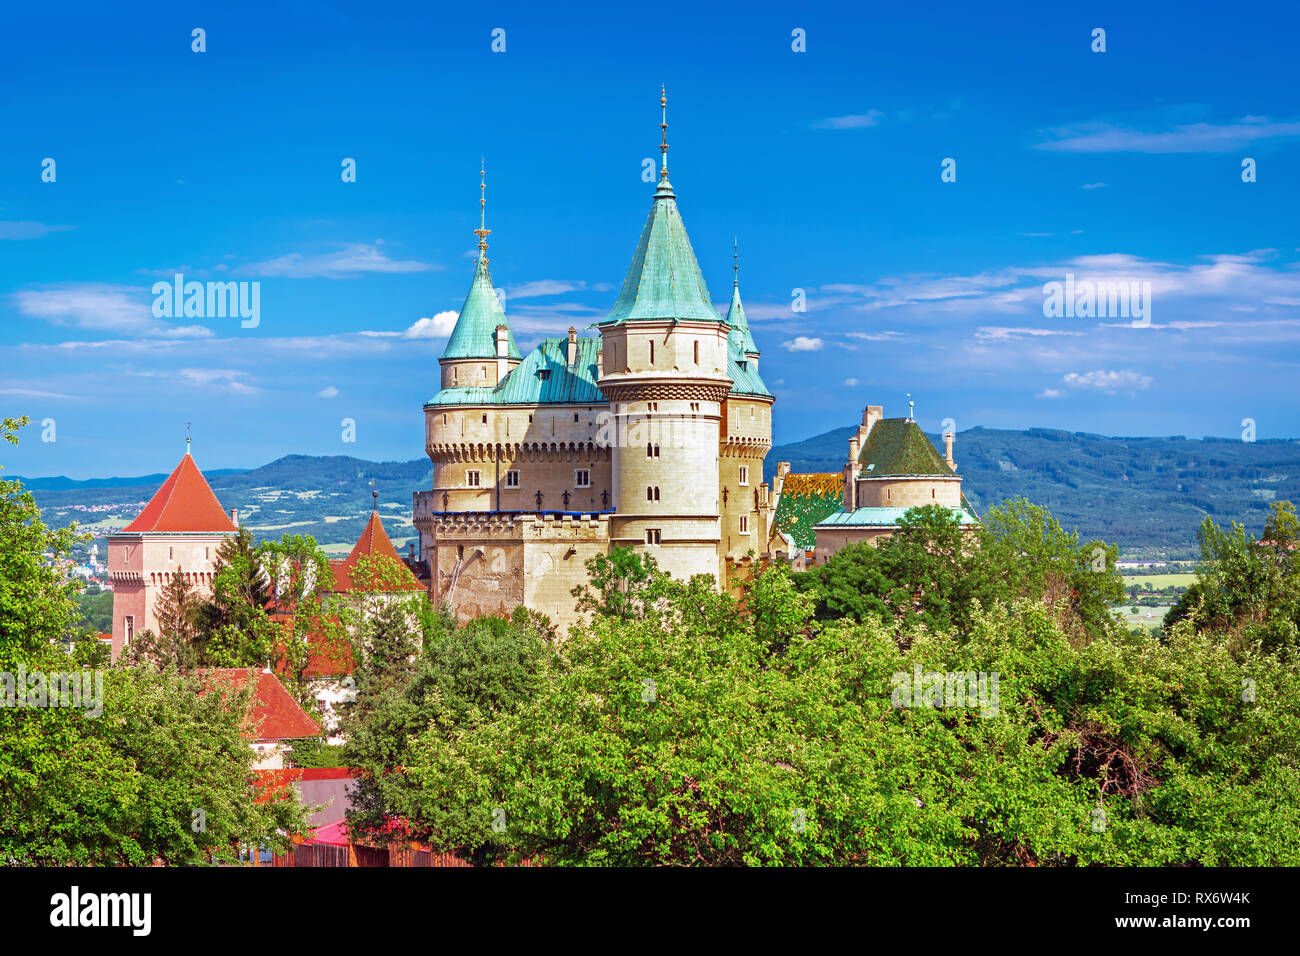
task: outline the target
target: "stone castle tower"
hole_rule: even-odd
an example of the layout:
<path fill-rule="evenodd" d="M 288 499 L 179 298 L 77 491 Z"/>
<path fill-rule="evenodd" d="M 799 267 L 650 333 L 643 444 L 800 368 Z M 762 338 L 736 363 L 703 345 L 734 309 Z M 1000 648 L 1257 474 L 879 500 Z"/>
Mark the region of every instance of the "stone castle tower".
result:
<path fill-rule="evenodd" d="M 431 596 L 452 606 L 460 616 L 510 612 L 518 603 L 537 608 L 563 625 L 575 619 L 571 588 L 586 581 L 585 560 L 619 546 L 649 553 L 675 578 L 703 574 L 725 582 L 728 562 L 768 554 L 774 501 L 762 479 L 762 460 L 771 446 L 773 396 L 758 374 L 758 353 L 741 303 L 737 276 L 726 319 L 715 309 L 681 219 L 668 171 L 666 97 L 661 90 L 662 166 L 650 209 L 619 297 L 595 338 L 569 328 L 567 338 L 545 339 L 527 356 L 520 355 L 488 271 L 482 195 L 480 199 L 479 255 L 471 288 L 442 356 L 440 392 L 425 405 L 426 449 L 434 466 L 433 489 L 415 495 L 413 520 L 420 533 L 420 558 L 429 570 Z"/>
<path fill-rule="evenodd" d="M 226 538 L 238 532 L 234 513 L 226 514 L 189 452 L 188 447 L 183 458 L 138 516 L 123 528 L 107 537 L 107 567 L 113 591 L 112 657 L 115 661 L 135 635 L 148 629 L 158 633 L 157 608 L 160 595 L 175 572 L 183 573 L 200 596 L 210 596 L 218 549 Z"/>

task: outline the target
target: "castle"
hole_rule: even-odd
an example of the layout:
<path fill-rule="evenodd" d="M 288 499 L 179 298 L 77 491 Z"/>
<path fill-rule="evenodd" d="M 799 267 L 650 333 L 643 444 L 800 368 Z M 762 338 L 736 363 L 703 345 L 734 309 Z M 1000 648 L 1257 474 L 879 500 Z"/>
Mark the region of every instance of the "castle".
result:
<path fill-rule="evenodd" d="M 666 97 L 661 90 L 661 168 L 650 210 L 617 301 L 594 335 L 546 338 L 524 357 L 515 341 L 488 267 L 484 180 L 481 184 L 478 252 L 471 286 L 439 361 L 441 389 L 424 405 L 425 449 L 433 465 L 433 487 L 413 495 L 413 521 L 420 549 L 406 563 L 414 575 L 404 588 L 426 588 L 434 603 L 446 603 L 461 621 L 488 614 L 508 615 L 520 604 L 543 613 L 563 629 L 578 619 L 572 588 L 587 583 L 587 560 L 621 546 L 655 557 L 657 565 L 678 579 L 708 574 L 719 588 L 730 587 L 735 573 L 769 561 L 820 563 L 845 545 L 889 535 L 908 508 L 931 504 L 950 508 L 968 528 L 978 521 L 962 492 L 949 433 L 942 456 L 911 417 L 884 419 L 882 406 L 868 406 L 850 442 L 842 473 L 791 474 L 788 463 L 779 463 L 771 487 L 763 479 L 763 462 L 772 444 L 773 395 L 759 374 L 760 353 L 746 319 L 734 260 L 731 299 L 725 318 L 716 311 L 683 224 L 668 172 Z M 108 559 L 114 590 L 113 658 L 139 629 L 158 627 L 154 607 L 171 573 L 182 569 L 203 595 L 210 592 L 217 546 L 237 529 L 237 513 L 227 517 L 188 452 L 136 521 L 109 537 Z M 335 563 L 336 591 L 351 590 L 350 567 L 361 553 L 397 557 L 375 511 L 348 561 Z"/>
<path fill-rule="evenodd" d="M 525 357 L 520 353 L 491 280 L 480 197 L 479 255 L 470 289 L 441 358 L 441 390 L 424 405 L 426 449 L 434 468 L 433 488 L 414 496 L 414 522 L 433 600 L 446 603 L 463 619 L 487 613 L 508 613 L 520 603 L 541 611 L 563 626 L 576 618 L 571 588 L 586 581 L 586 560 L 620 546 L 653 555 L 660 567 L 679 579 L 702 573 L 725 583 L 728 563 L 771 556 L 774 499 L 762 475 L 763 460 L 771 445 L 773 396 L 758 372 L 760 354 L 747 323 L 736 276 L 726 318 L 716 312 L 681 218 L 668 170 L 666 99 L 661 91 L 662 164 L 652 204 L 618 299 L 594 336 L 580 336 L 570 327 L 567 338 L 545 339 Z"/>

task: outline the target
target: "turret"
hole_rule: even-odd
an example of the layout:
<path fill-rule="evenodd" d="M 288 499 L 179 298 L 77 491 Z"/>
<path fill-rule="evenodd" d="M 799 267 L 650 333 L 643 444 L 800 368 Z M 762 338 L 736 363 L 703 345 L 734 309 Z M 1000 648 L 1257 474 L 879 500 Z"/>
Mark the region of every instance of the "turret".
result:
<path fill-rule="evenodd" d="M 727 374 L 729 329 L 714 308 L 678 211 L 676 195 L 667 175 L 666 94 L 661 90 L 662 167 L 653 202 L 620 294 L 607 320 L 601 324 L 603 360 L 599 388 L 611 404 L 617 430 L 611 457 L 613 493 L 617 509 L 610 526 L 615 545 L 655 548 L 658 562 L 677 578 L 703 572 L 719 578 L 719 445 L 721 406 L 733 384 Z"/>
<path fill-rule="evenodd" d="M 493 285 L 488 265 L 487 237 L 491 232 L 485 225 L 485 170 L 481 170 L 480 227 L 474 231 L 478 238 L 479 253 L 471 286 L 439 362 L 442 370 L 441 387 L 493 387 L 521 362 L 522 357 L 509 328 L 499 294 Z"/>

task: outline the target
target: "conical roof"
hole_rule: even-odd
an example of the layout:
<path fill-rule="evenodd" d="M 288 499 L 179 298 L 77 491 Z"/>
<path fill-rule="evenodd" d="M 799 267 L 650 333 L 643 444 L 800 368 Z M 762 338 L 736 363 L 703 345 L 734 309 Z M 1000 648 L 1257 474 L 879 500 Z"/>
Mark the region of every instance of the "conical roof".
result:
<path fill-rule="evenodd" d="M 507 325 L 508 357 L 515 359 L 522 358 L 506 319 L 500 300 L 493 285 L 485 255 L 480 255 L 477 261 L 474 278 L 442 357 L 447 359 L 468 358 L 496 358 L 496 328 L 501 325 Z"/>
<path fill-rule="evenodd" d="M 237 533 L 238 529 L 224 510 L 188 451 L 139 515 L 118 533 Z"/>
<path fill-rule="evenodd" d="M 739 355 L 756 355 L 760 354 L 749 328 L 739 293 L 738 283 L 734 283 L 733 288 L 733 293 L 726 320 L 730 330 L 728 338 L 730 350 Z"/>
<path fill-rule="evenodd" d="M 862 478 L 889 476 L 933 476 L 952 477 L 955 473 L 913 419 L 882 419 L 874 424 L 860 452 L 859 460 L 864 467 L 861 473 Z"/>
<path fill-rule="evenodd" d="M 333 564 L 337 592 L 350 592 L 355 586 L 353 576 L 361 557 L 385 557 L 396 563 L 404 573 L 399 575 L 401 579 L 400 588 L 404 590 L 418 590 L 422 587 L 399 557 L 387 534 L 376 510 L 373 510 L 361 535 L 349 555 L 344 561 Z"/>
<path fill-rule="evenodd" d="M 604 325 L 647 319 L 692 319 L 720 322 L 720 318 L 712 305 L 709 293 L 680 216 L 672 187 L 665 174 L 661 179 L 619 297 Z"/>

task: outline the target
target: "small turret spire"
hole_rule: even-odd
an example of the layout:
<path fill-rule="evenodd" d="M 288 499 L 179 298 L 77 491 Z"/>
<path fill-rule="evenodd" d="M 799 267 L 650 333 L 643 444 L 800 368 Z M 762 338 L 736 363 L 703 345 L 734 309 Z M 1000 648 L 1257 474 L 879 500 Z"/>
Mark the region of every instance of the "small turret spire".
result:
<path fill-rule="evenodd" d="M 186 427 L 186 449 L 185 454 L 188 455 L 190 454 L 190 446 L 191 442 L 190 431 L 191 423 L 187 420 Z"/>
<path fill-rule="evenodd" d="M 485 161 L 481 159 L 480 208 L 480 227 L 473 232 L 478 236 L 479 258 L 484 265 L 488 262 L 486 251 L 488 244 L 486 240 L 491 231 L 485 227 Z"/>
<path fill-rule="evenodd" d="M 669 145 L 667 139 L 666 102 L 666 86 L 661 85 L 661 106 L 662 116 L 661 120 L 662 140 L 661 144 L 662 164 L 660 178 L 665 181 L 668 177 L 668 160 L 667 160 Z"/>

